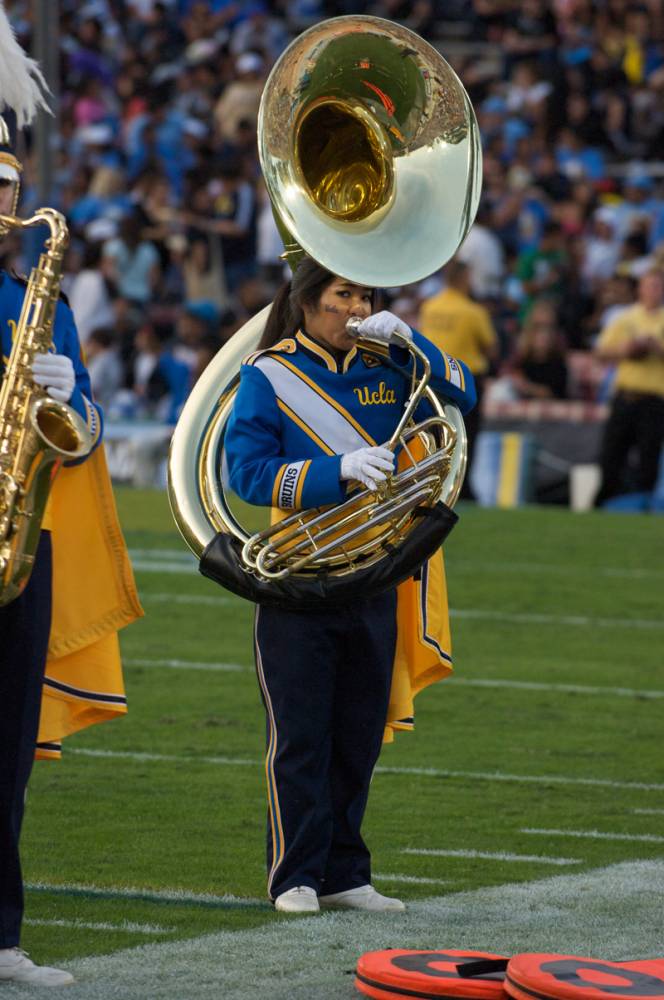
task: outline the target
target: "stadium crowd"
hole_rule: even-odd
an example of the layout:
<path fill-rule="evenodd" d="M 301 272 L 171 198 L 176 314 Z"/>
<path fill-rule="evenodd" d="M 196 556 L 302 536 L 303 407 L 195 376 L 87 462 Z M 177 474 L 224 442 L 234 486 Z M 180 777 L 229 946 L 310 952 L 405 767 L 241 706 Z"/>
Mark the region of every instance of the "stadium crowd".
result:
<path fill-rule="evenodd" d="M 458 294 L 487 308 L 490 333 L 477 372 L 492 375 L 494 399 L 607 398 L 605 369 L 581 364 L 607 323 L 636 301 L 639 280 L 652 269 L 664 270 L 664 6 L 660 0 L 353 0 L 61 0 L 59 120 L 49 203 L 66 213 L 73 234 L 63 283 L 74 309 L 97 396 L 110 418 L 134 415 L 174 423 L 191 385 L 218 348 L 254 312 L 268 302 L 282 276 L 281 245 L 261 178 L 256 147 L 256 124 L 261 91 L 272 64 L 296 33 L 326 16 L 363 12 L 401 21 L 435 44 L 461 76 L 478 116 L 484 153 L 483 191 L 477 221 L 458 254 L 468 277 Z M 417 326 L 429 304 L 447 286 L 444 272 L 411 287 L 385 290 L 386 305 Z M 21 0 L 6 5 L 20 41 L 30 51 L 34 4 Z M 22 213 L 36 205 L 34 154 L 28 150 Z"/>

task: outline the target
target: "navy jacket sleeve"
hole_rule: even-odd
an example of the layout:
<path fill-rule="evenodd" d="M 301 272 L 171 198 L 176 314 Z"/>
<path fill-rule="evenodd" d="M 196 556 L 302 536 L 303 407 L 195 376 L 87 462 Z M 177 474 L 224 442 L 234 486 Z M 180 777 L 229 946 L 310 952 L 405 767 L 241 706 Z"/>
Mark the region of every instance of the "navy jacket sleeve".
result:
<path fill-rule="evenodd" d="M 53 333 L 54 346 L 57 353 L 65 355 L 73 362 L 76 384 L 69 404 L 84 420 L 92 436 L 93 442 L 92 451 L 99 445 L 103 434 L 103 415 L 101 409 L 93 400 L 89 374 L 82 358 L 80 343 L 72 311 L 61 299 L 57 304 Z"/>
<path fill-rule="evenodd" d="M 241 499 L 256 505 L 279 507 L 286 509 L 301 509 L 339 502 L 345 498 L 345 489 L 340 480 L 340 455 L 308 457 L 304 454 L 285 454 L 281 438 L 281 420 L 276 398 L 269 380 L 258 368 L 244 364 L 241 369 L 241 380 L 227 428 L 225 439 L 225 455 L 229 484 Z"/>
<path fill-rule="evenodd" d="M 417 331 L 413 330 L 413 342 L 425 353 L 431 365 L 431 387 L 437 395 L 456 404 L 463 415 L 467 413 L 476 405 L 476 391 L 473 375 L 464 363 L 441 351 L 429 340 Z M 411 357 L 405 349 L 392 346 L 390 350 L 391 359 L 402 366 L 408 364 Z"/>

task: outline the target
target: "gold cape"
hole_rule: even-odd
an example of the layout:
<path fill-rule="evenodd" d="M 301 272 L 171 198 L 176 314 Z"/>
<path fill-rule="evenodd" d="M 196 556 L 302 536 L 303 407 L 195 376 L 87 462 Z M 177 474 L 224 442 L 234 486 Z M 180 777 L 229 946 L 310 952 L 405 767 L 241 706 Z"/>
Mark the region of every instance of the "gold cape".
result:
<path fill-rule="evenodd" d="M 37 758 L 59 758 L 61 739 L 79 730 L 127 712 L 117 631 L 143 615 L 127 551 L 118 518 L 104 451 L 101 445 L 83 464 L 62 469 L 53 484 L 49 501 L 53 555 L 53 614 L 38 736 Z"/>
<path fill-rule="evenodd" d="M 440 549 L 422 568 L 418 579 L 409 579 L 397 587 L 397 641 L 389 706 L 383 743 L 393 742 L 395 731 L 411 731 L 414 725 L 414 698 L 424 688 L 447 677 L 452 671 L 451 644 L 446 583 L 442 551 Z"/>

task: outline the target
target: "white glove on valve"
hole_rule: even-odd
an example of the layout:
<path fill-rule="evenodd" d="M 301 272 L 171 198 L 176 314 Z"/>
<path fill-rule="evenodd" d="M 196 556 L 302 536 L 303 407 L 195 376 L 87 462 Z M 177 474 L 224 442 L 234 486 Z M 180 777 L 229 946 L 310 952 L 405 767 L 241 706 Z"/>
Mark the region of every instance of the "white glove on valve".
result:
<path fill-rule="evenodd" d="M 340 476 L 341 480 L 355 480 L 362 483 L 371 490 L 376 490 L 378 483 L 385 481 L 387 477 L 386 472 L 394 471 L 394 456 L 393 452 L 382 446 L 362 448 L 342 456 Z"/>
<path fill-rule="evenodd" d="M 384 310 L 370 316 L 358 326 L 357 333 L 359 337 L 365 336 L 388 344 L 394 341 L 393 334 L 397 333 L 408 340 L 412 340 L 412 332 L 409 326 L 397 316 L 389 311 Z"/>
<path fill-rule="evenodd" d="M 75 387 L 75 376 L 73 363 L 68 356 L 57 354 L 46 353 L 36 355 L 33 364 L 33 379 L 36 384 L 46 387 L 48 393 L 53 399 L 65 403 L 69 402 Z"/>

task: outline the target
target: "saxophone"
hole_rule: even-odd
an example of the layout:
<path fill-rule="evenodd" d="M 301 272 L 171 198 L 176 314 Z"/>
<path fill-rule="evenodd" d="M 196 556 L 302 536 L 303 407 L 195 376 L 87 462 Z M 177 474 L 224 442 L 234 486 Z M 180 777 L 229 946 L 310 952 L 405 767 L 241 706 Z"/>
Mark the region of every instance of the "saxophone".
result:
<path fill-rule="evenodd" d="M 63 256 L 68 243 L 68 233 L 64 217 L 54 209 L 42 208 L 25 221 L 12 216 L 0 215 L 0 233 L 46 224 L 50 233 L 38 262 L 30 274 L 10 356 L 0 389 L 0 606 L 6 605 L 19 596 L 27 584 L 33 565 L 46 505 L 53 480 L 63 462 L 84 457 L 92 448 L 92 437 L 84 421 L 73 408 L 49 397 L 46 390 L 33 382 L 32 367 L 35 354 L 47 352 L 52 347 L 52 330 L 59 293 Z"/>

